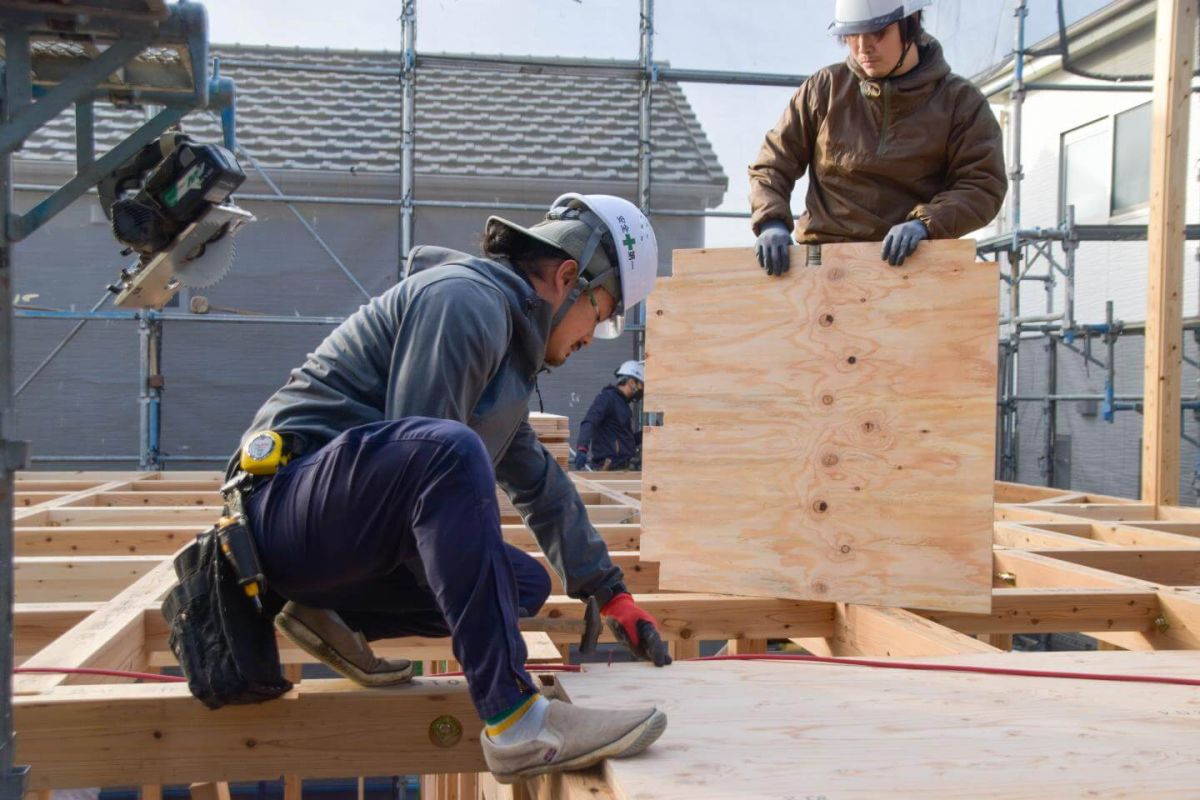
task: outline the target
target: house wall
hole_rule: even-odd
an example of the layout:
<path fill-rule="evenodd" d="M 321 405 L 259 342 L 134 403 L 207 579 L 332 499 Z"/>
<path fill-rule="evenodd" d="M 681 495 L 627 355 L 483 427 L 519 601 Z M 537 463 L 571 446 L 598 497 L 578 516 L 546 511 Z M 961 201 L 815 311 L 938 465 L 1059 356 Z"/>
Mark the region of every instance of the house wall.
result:
<path fill-rule="evenodd" d="M 1061 135 L 1097 120 L 1110 120 L 1117 114 L 1151 100 L 1149 92 L 1029 92 L 1023 110 L 1022 158 L 1025 177 L 1021 187 L 1021 228 L 1056 227 L 1060 222 Z M 1081 413 L 1080 404 L 1063 402 L 1057 412 L 1058 434 L 1069 437 L 1069 469 L 1061 458 L 1058 486 L 1136 497 L 1139 492 L 1141 414 L 1134 411 L 1119 412 L 1113 424 Z M 1081 323 L 1103 323 L 1106 301 L 1113 301 L 1115 319 L 1130 322 L 1145 320 L 1147 244 L 1143 242 L 1082 242 L 1076 256 L 1075 317 Z M 1143 26 L 1124 33 L 1101 53 L 1078 59 L 1079 66 L 1112 73 L 1151 72 L 1152 26 Z M 1035 484 L 1044 482 L 1046 411 L 1039 403 L 1021 403 L 1018 480 Z M 1102 393 L 1106 373 L 1094 364 L 1085 368 L 1082 357 L 1058 346 L 1058 393 Z M 1142 395 L 1143 337 L 1125 334 L 1116 347 L 1116 394 Z M 1023 340 L 1020 351 L 1020 395 L 1043 394 L 1046 389 L 1047 354 L 1043 339 Z M 1189 137 L 1187 222 L 1200 222 L 1200 195 L 1195 190 L 1200 142 L 1200 104 L 1193 94 Z M 1184 261 L 1184 316 L 1196 316 L 1200 307 L 1200 272 L 1197 268 L 1197 242 L 1187 242 Z M 1194 505 L 1198 498 L 1192 483 L 1198 450 L 1185 440 L 1182 449 L 1181 499 Z M 1042 314 L 1048 309 L 1045 289 L 1041 283 L 1022 283 L 1021 314 Z M 1148 207 L 1097 221 L 1116 224 L 1147 224 Z M 1197 393 L 1196 369 L 1185 364 L 1182 393 L 1185 397 Z M 1094 177 L 1100 185 L 1111 181 L 1112 162 L 1096 163 Z M 1060 72 L 1038 77 L 1037 81 L 1076 84 L 1083 80 Z M 1184 415 L 1184 435 L 1196 439 L 1200 434 L 1191 411 Z M 1065 294 L 1061 279 L 1053 292 L 1053 311 L 1064 310 Z M 1197 346 L 1190 333 L 1185 336 L 1185 357 L 1197 359 Z M 1008 309 L 1008 292 L 1001 284 L 1001 309 Z M 1093 339 L 1093 353 L 1103 359 L 1103 344 Z M 1011 117 L 1006 113 L 1006 140 L 1011 134 Z M 1055 258 L 1062 258 L 1062 249 L 1054 246 Z"/>

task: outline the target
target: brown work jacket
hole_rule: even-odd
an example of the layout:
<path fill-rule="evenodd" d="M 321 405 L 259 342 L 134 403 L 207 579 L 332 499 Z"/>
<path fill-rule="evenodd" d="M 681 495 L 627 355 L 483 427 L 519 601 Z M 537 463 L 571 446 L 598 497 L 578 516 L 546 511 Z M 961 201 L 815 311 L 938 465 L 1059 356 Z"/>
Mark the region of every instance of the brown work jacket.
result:
<path fill-rule="evenodd" d="M 913 218 L 923 220 L 932 238 L 956 238 L 988 224 L 999 211 L 1007 188 L 1000 128 L 982 93 L 968 81 L 951 73 L 938 42 L 926 34 L 919 43 L 919 66 L 894 79 L 871 80 L 852 58 L 814 73 L 797 91 L 776 126 L 767 135 L 754 164 L 749 167 L 753 233 L 769 220 L 792 221 L 789 201 L 796 181 L 809 171 L 806 212 L 796 220 L 794 234 L 797 242 L 881 241 L 892 226 Z"/>

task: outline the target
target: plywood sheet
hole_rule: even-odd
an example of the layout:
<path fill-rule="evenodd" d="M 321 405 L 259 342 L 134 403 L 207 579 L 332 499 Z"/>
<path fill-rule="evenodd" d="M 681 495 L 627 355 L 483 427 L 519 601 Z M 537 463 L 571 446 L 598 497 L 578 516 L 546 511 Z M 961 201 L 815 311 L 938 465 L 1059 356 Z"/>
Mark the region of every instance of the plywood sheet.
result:
<path fill-rule="evenodd" d="M 668 726 L 661 739 L 640 757 L 605 762 L 608 782 L 619 800 L 796 800 L 800 798 L 950 798 L 1195 797 L 1200 768 L 1195 752 L 1200 731 L 1200 699 L 1194 687 L 892 670 L 808 664 L 752 662 L 694 662 L 658 669 L 643 664 L 587 665 L 585 673 L 560 675 L 558 681 L 573 703 L 598 707 L 661 707 L 667 712 Z M 1091 653 L 959 656 L 920 660 L 1087 672 L 1140 673 L 1200 678 L 1200 653 Z"/>
<path fill-rule="evenodd" d="M 974 262 L 973 242 L 925 242 L 902 269 L 880 262 L 878 243 L 824 246 L 822 267 L 804 267 L 800 249 L 793 250 L 794 268 L 780 280 L 766 277 L 748 249 L 676 252 L 675 277 L 660 282 L 648 301 L 646 411 L 662 413 L 662 425 L 645 430 L 642 555 L 660 563 L 662 588 L 976 612 L 990 609 L 997 285 L 993 267 Z"/>

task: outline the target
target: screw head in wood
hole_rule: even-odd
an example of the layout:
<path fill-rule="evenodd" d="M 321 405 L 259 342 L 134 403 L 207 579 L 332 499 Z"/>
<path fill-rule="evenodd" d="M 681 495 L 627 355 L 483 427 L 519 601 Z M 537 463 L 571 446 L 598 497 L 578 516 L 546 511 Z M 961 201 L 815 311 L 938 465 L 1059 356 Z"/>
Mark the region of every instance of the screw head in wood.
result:
<path fill-rule="evenodd" d="M 429 727 L 429 739 L 435 746 L 445 748 L 454 746 L 462 739 L 463 729 L 461 722 L 451 715 L 442 715 L 433 720 Z"/>

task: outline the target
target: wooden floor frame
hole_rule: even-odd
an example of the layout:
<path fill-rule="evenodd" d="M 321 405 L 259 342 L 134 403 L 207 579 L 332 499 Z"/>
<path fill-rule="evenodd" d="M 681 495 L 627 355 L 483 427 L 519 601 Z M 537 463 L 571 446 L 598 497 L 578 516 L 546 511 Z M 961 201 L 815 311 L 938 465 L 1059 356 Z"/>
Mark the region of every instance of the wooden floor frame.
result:
<path fill-rule="evenodd" d="M 1086 632 L 1107 648 L 1140 650 L 1200 648 L 1200 509 L 1145 504 L 1121 498 L 1003 483 L 996 484 L 993 610 L 988 614 L 952 614 L 827 603 L 668 592 L 659 589 L 657 565 L 639 561 L 641 483 L 637 474 L 575 474 L 574 478 L 593 518 L 642 606 L 657 616 L 677 658 L 695 657 L 702 641 L 723 640 L 729 653 L 763 652 L 769 639 L 788 639 L 808 651 L 822 655 L 903 657 L 963 654 L 1009 649 L 1014 633 Z M 201 783 L 195 793 L 211 792 L 211 782 L 284 779 L 285 798 L 300 798 L 301 778 L 423 774 L 424 796 L 444 798 L 615 797 L 598 772 L 582 773 L 519 787 L 500 787 L 486 774 L 478 745 L 479 727 L 461 678 L 420 677 L 412 688 L 366 691 L 339 680 L 303 680 L 287 697 L 263 705 L 208 711 L 179 684 L 132 683 L 128 680 L 50 673 L 16 675 L 14 683 L 18 762 L 32 765 L 32 790 L 142 784 L 145 797 L 155 797 L 164 784 Z M 15 639 L 18 664 L 25 667 L 92 668 L 156 671 L 173 663 L 158 603 L 174 581 L 169 558 L 216 515 L 218 477 L 212 473 L 37 473 L 23 473 L 17 478 Z M 556 593 L 525 633 L 532 663 L 561 663 L 577 637 L 583 605 Z M 378 649 L 424 662 L 426 675 L 455 668 L 446 640 L 402 639 L 383 643 Z M 506 501 L 501 503 L 505 539 L 540 557 L 532 536 Z M 294 681 L 308 656 L 284 645 L 282 656 Z"/>

